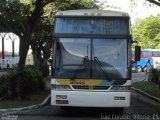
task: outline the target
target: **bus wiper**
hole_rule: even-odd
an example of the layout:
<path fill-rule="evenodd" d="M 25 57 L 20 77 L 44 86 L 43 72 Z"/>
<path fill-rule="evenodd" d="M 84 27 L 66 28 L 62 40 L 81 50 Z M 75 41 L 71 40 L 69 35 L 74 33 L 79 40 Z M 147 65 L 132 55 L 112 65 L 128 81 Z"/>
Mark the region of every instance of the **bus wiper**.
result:
<path fill-rule="evenodd" d="M 94 60 L 103 72 L 105 74 L 107 79 L 111 80 L 111 77 L 109 77 L 108 73 L 103 66 L 100 60 L 96 57 L 94 57 Z"/>
<path fill-rule="evenodd" d="M 78 74 L 81 69 L 80 68 L 83 64 L 85 68 L 89 68 L 89 64 L 87 64 L 87 61 L 89 63 L 89 61 L 88 56 L 85 56 L 82 60 L 80 64 L 79 64 L 77 69 L 75 71 L 72 77 L 71 76 L 71 80 L 72 80 L 76 79 Z"/>

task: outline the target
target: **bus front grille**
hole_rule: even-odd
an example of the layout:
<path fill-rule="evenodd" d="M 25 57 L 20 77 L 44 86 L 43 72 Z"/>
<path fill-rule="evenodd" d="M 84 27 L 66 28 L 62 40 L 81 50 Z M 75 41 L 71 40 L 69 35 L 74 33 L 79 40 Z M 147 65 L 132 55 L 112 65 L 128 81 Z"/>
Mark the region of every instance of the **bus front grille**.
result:
<path fill-rule="evenodd" d="M 72 85 L 73 88 L 76 89 L 90 90 L 106 90 L 111 86 L 86 86 L 76 85 Z"/>
<path fill-rule="evenodd" d="M 73 85 L 71 86 L 75 89 L 87 89 L 85 90 L 89 89 L 89 86 L 81 86 Z"/>

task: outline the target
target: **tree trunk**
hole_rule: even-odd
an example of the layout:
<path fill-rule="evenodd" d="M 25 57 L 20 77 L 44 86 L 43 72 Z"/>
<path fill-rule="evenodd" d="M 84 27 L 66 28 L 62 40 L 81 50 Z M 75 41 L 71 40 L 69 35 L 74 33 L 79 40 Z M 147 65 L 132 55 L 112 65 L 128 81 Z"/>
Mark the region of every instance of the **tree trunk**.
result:
<path fill-rule="evenodd" d="M 26 60 L 26 57 L 29 49 L 30 39 L 32 32 L 34 28 L 39 21 L 43 11 L 42 12 L 43 8 L 43 0 L 36 0 L 35 5 L 35 7 L 33 13 L 32 13 L 30 18 L 29 18 L 27 23 L 25 27 L 24 36 L 23 35 L 20 41 L 20 45 L 19 52 L 20 58 L 18 67 L 20 70 L 24 68 Z"/>
<path fill-rule="evenodd" d="M 29 44 L 31 33 L 31 29 L 27 28 L 25 34 L 24 32 L 24 36 L 21 36 L 20 39 L 19 55 L 20 59 L 19 58 L 18 70 L 17 68 L 18 72 L 19 73 L 20 73 L 24 70 L 26 61 L 27 54 L 29 49 Z M 17 84 L 17 87 L 16 92 L 19 100 L 20 99 L 21 101 L 22 97 L 22 93 L 20 87 L 21 87 L 20 82 L 21 78 L 16 80 Z"/>
<path fill-rule="evenodd" d="M 35 43 L 31 43 L 32 53 L 33 55 L 34 65 L 37 67 L 41 66 L 43 63 L 43 62 L 41 55 L 41 51 L 40 53 L 41 50 L 37 48 L 36 44 Z"/>
<path fill-rule="evenodd" d="M 33 57 L 34 63 L 35 66 L 42 72 L 43 76 L 46 76 L 46 78 L 49 74 L 49 69 L 47 64 L 47 60 L 49 60 L 45 57 L 46 55 L 45 56 L 44 51 L 39 48 L 38 49 L 37 44 L 33 43 L 31 45 Z M 41 50 L 42 51 L 43 51 L 43 55 L 42 54 Z"/>
<path fill-rule="evenodd" d="M 29 45 L 30 35 L 28 32 L 28 34 L 24 34 L 23 38 L 22 36 L 20 40 L 19 54 L 20 59 L 19 60 L 18 68 L 21 70 L 25 67 L 25 65 L 27 54 L 29 49 Z"/>

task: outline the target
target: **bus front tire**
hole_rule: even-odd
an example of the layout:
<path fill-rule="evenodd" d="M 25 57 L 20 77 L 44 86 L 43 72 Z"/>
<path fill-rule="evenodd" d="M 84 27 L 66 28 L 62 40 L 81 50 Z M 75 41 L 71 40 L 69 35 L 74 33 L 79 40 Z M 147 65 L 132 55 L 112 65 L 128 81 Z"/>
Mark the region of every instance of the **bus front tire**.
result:
<path fill-rule="evenodd" d="M 138 65 L 137 67 L 136 65 L 136 72 L 142 72 L 142 67 Z"/>
<path fill-rule="evenodd" d="M 147 69 L 145 65 L 143 68 L 143 72 L 146 72 L 146 68 Z"/>

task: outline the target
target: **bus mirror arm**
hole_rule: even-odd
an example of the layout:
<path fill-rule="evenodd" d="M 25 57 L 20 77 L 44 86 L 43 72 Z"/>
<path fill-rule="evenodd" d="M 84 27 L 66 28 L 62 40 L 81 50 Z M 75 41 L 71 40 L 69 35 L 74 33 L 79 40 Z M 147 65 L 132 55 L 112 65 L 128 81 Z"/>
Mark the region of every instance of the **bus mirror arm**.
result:
<path fill-rule="evenodd" d="M 138 45 L 138 41 L 136 40 L 132 40 L 132 44 L 135 43 Z"/>

